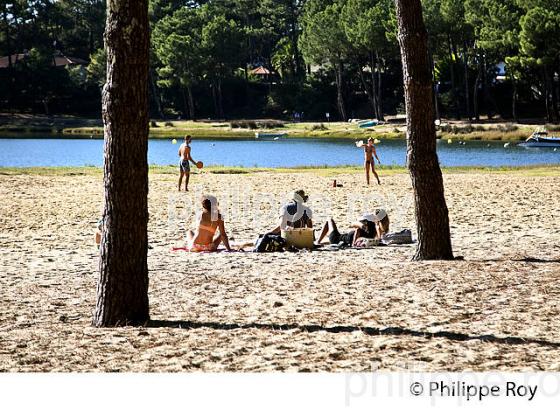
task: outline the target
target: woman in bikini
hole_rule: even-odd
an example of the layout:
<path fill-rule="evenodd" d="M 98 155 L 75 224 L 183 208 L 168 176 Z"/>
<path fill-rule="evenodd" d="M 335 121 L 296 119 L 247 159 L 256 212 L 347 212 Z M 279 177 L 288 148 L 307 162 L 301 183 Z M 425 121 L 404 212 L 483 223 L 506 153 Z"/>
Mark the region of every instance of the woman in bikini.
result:
<path fill-rule="evenodd" d="M 370 183 L 370 170 L 376 178 L 379 185 L 380 184 L 380 180 L 378 175 L 375 170 L 374 156 L 377 160 L 380 165 L 381 163 L 376 152 L 376 147 L 375 149 L 373 138 L 369 137 L 366 145 L 364 145 L 362 141 L 357 142 L 356 146 L 360 148 L 363 147 L 364 151 L 365 160 L 364 165 L 366 173 L 366 179 L 368 186 Z"/>
<path fill-rule="evenodd" d="M 223 243 L 227 251 L 231 251 L 228 237 L 226 232 L 222 215 L 219 213 L 217 200 L 214 196 L 208 195 L 204 195 L 201 199 L 202 212 L 198 221 L 198 226 L 196 231 L 188 230 L 186 238 L 186 248 L 194 252 L 209 252 L 216 251 L 221 243 Z M 215 237 L 215 233 L 219 230 L 219 235 Z"/>

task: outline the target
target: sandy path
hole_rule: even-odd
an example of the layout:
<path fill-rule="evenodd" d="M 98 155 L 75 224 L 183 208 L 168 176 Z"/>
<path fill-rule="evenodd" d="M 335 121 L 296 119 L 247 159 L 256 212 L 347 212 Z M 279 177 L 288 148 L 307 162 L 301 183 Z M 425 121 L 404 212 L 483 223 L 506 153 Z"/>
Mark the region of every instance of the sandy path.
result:
<path fill-rule="evenodd" d="M 0 258 L 0 371 L 170 371 L 193 370 L 220 371 L 361 371 L 373 368 L 431 370 L 560 370 L 560 331 L 555 323 L 560 312 L 560 200 L 560 178 L 494 174 L 449 174 L 445 176 L 455 252 L 466 261 L 410 263 L 414 248 L 407 246 L 333 252 L 270 254 L 225 254 L 199 255 L 170 251 L 170 247 L 183 232 L 197 193 L 204 187 L 205 192 L 223 191 L 220 199 L 230 233 L 238 241 L 250 239 L 271 227 L 270 218 L 275 215 L 279 199 L 290 189 L 302 187 L 310 193 L 317 226 L 330 213 L 343 226 L 364 207 L 383 206 L 389 210 L 393 228 L 414 227 L 409 180 L 405 174 L 383 178 L 383 186 L 367 189 L 361 182 L 361 175 L 337 175 L 344 188 L 329 188 L 332 179 L 313 174 L 260 174 L 194 176 L 192 193 L 175 194 L 175 176 L 163 174 L 152 175 L 150 189 L 150 295 L 153 327 L 106 330 L 89 327 L 95 295 L 97 252 L 92 246 L 92 231 L 101 211 L 101 176 L 46 176 L 0 175 Z"/>

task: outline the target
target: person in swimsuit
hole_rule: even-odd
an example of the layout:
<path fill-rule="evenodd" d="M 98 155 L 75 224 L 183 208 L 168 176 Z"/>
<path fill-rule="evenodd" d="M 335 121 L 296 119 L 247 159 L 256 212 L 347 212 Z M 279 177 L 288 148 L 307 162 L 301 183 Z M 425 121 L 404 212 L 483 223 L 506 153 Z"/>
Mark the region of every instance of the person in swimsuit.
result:
<path fill-rule="evenodd" d="M 377 209 L 372 213 L 363 215 L 360 220 L 350 225 L 352 229 L 346 233 L 342 234 L 339 231 L 334 220 L 331 217 L 324 225 L 318 240 L 315 244 L 319 245 L 328 234 L 329 243 L 334 244 L 342 243 L 346 246 L 354 246 L 359 238 L 381 239 L 382 236 L 389 231 L 389 218 L 385 210 L 381 209 Z"/>
<path fill-rule="evenodd" d="M 181 188 L 183 177 L 186 177 L 185 184 L 185 191 L 188 191 L 188 187 L 190 176 L 190 163 L 196 164 L 191 155 L 191 150 L 190 143 L 192 140 L 192 136 L 188 135 L 184 137 L 184 141 L 179 148 L 178 154 L 180 158 L 179 164 L 180 176 L 178 186 L 180 192 Z"/>
<path fill-rule="evenodd" d="M 373 138 L 369 137 L 368 140 L 367 145 L 364 145 L 362 141 L 356 142 L 356 146 L 360 148 L 363 147 L 364 149 L 365 162 L 364 165 L 366 173 L 366 179 L 368 186 L 370 183 L 370 168 L 372 173 L 373 173 L 377 180 L 378 184 L 380 184 L 380 180 L 378 175 L 376 172 L 375 167 L 374 156 L 377 160 L 380 165 L 381 163 L 376 152 L 376 147 L 375 149 Z"/>
<path fill-rule="evenodd" d="M 186 237 L 186 248 L 193 252 L 216 251 L 221 243 L 223 243 L 227 251 L 231 251 L 228 237 L 225 230 L 224 221 L 221 214 L 219 213 L 217 200 L 214 196 L 208 195 L 204 195 L 201 199 L 202 212 L 198 220 L 198 226 L 196 231 L 188 230 Z M 219 235 L 215 235 L 219 229 Z"/>

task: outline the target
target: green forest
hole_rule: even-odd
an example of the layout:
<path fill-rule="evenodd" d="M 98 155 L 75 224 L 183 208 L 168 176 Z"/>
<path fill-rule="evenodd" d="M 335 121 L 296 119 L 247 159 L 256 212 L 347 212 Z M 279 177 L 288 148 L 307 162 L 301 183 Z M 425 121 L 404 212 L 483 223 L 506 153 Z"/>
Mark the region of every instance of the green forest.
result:
<path fill-rule="evenodd" d="M 404 112 L 404 100 L 394 4 L 392 0 L 151 0 L 149 10 L 151 23 L 150 92 L 150 110 L 153 118 L 212 119 L 261 118 L 324 120 L 328 112 L 331 120 L 345 121 L 351 118 L 379 118 Z M 559 122 L 560 74 L 560 0 L 423 0 L 424 18 L 427 25 L 438 116 L 469 120 L 497 117 L 514 120 L 539 119 L 550 122 Z M 106 64 L 103 43 L 105 19 L 105 0 L 18 0 L 0 2 L 0 111 L 99 116 Z"/>

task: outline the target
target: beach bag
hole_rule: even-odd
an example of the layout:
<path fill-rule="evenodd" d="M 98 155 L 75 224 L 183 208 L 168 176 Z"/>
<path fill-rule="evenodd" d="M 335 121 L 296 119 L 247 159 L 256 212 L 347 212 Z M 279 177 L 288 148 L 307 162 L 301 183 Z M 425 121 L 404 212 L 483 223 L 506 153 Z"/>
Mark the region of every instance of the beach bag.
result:
<path fill-rule="evenodd" d="M 279 252 L 284 251 L 287 245 L 286 241 L 279 235 L 267 234 L 263 234 L 265 235 L 260 235 L 255 244 L 253 252 L 260 252 L 258 253 L 267 252 Z"/>
<path fill-rule="evenodd" d="M 402 231 L 394 233 L 385 234 L 382 238 L 381 242 L 386 245 L 407 244 L 413 244 L 412 234 L 411 230 L 407 229 L 402 230 Z"/>
<path fill-rule="evenodd" d="M 298 249 L 313 249 L 314 241 L 314 232 L 312 228 L 291 228 L 282 231 L 281 234 L 282 238 L 284 238 L 288 246 Z"/>

